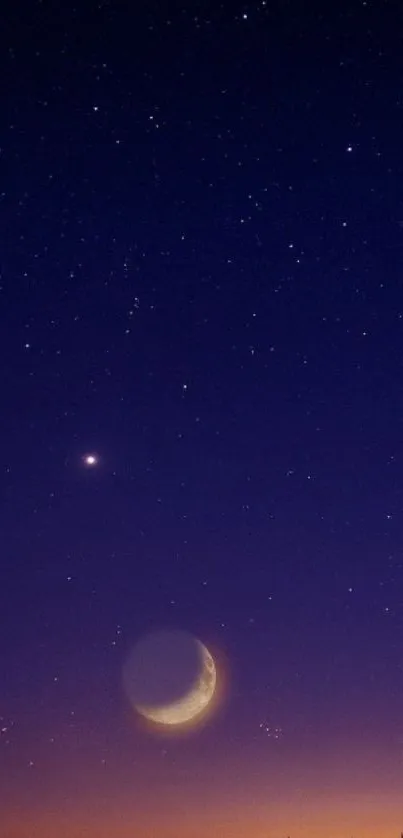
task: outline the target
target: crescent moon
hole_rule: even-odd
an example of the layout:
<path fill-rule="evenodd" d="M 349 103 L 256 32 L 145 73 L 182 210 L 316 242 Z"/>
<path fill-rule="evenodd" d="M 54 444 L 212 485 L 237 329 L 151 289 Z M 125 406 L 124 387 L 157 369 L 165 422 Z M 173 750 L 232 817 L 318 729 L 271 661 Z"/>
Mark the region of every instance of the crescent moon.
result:
<path fill-rule="evenodd" d="M 200 716 L 207 708 L 214 697 L 217 681 L 217 673 L 214 659 L 208 650 L 201 642 L 197 641 L 201 652 L 202 670 L 195 683 L 188 693 L 178 700 L 165 706 L 151 706 L 137 705 L 137 710 L 143 717 L 156 724 L 170 726 L 183 725 Z"/>

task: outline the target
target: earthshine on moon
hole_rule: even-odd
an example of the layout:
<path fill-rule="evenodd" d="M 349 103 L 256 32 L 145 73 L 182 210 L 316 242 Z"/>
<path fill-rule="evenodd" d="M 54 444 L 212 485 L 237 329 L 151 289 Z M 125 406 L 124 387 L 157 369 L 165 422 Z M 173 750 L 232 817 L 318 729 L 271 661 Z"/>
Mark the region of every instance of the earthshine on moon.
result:
<path fill-rule="evenodd" d="M 126 662 L 123 673 L 124 687 L 132 706 L 140 717 L 158 728 L 173 731 L 201 721 L 216 705 L 221 687 L 221 678 L 218 680 L 216 664 L 209 650 L 196 638 L 187 632 L 167 630 L 152 633 L 142 637 L 133 649 Z"/>
<path fill-rule="evenodd" d="M 206 710 L 213 698 L 216 688 L 217 676 L 215 663 L 211 654 L 203 644 L 197 641 L 200 649 L 202 665 L 201 672 L 194 685 L 182 698 L 164 706 L 151 707 L 139 705 L 137 709 L 142 716 L 156 724 L 172 726 L 185 724 L 198 717 Z"/>

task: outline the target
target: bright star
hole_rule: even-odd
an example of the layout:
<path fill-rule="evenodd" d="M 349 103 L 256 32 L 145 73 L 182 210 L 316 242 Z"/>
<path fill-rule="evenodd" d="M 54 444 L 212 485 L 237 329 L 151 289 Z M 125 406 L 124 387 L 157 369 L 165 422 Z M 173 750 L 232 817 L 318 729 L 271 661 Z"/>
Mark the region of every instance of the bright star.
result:
<path fill-rule="evenodd" d="M 95 454 L 88 454 L 83 457 L 84 464 L 89 467 L 93 467 L 97 465 L 98 465 L 99 459 L 97 455 Z"/>

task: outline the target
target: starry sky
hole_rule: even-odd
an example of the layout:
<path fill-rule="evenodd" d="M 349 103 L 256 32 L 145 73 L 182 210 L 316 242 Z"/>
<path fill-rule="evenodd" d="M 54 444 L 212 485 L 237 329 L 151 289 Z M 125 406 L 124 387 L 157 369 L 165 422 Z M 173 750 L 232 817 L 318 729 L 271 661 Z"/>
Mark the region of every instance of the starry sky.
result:
<path fill-rule="evenodd" d="M 18 0 L 2 14 L 0 341 L 1 443 L 0 838 L 303 838 L 398 835 L 402 823 L 403 705 L 403 285 L 403 113 L 402 10 L 394 0 L 341 0 L 337 3 L 255 0 L 250 2 L 82 0 Z M 226 662 L 228 681 L 224 702 L 207 724 L 187 737 L 168 738 L 139 728 L 122 686 L 122 670 L 136 640 L 156 629 L 190 631 Z"/>

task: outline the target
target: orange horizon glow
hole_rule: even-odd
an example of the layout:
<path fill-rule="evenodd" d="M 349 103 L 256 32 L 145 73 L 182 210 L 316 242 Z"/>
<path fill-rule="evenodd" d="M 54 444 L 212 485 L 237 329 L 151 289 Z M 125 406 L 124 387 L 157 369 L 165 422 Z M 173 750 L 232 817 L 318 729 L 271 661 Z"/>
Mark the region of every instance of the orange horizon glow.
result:
<path fill-rule="evenodd" d="M 401 802 L 388 796 L 380 796 L 377 800 L 367 795 L 351 795 L 351 799 L 290 800 L 288 804 L 282 803 L 280 808 L 273 804 L 239 807 L 235 804 L 223 811 L 218 807 L 216 812 L 198 810 L 192 813 L 187 810 L 186 803 L 175 812 L 171 810 L 156 815 L 157 803 L 154 810 L 140 816 L 131 810 L 97 814 L 88 811 L 41 813 L 35 812 L 34 818 L 27 813 L 22 816 L 5 818 L 0 835 L 16 838 L 61 838 L 145 838 L 239 838 L 274 838 L 289 835 L 293 838 L 350 838 L 351 834 L 356 838 L 365 834 L 365 838 L 399 838 L 403 819 Z"/>
<path fill-rule="evenodd" d="M 183 742 L 183 753 L 172 773 L 169 764 L 164 772 L 153 769 L 150 760 L 133 768 L 129 783 L 126 774 L 112 784 L 107 774 L 96 782 L 94 776 L 77 777 L 75 789 L 71 785 L 73 764 L 69 765 L 64 794 L 60 789 L 61 777 L 57 783 L 58 795 L 50 785 L 38 803 L 20 805 L 14 800 L 14 810 L 3 811 L 0 827 L 0 838 L 130 838 L 260 838 L 361 838 L 399 838 L 403 828 L 403 816 L 401 783 L 390 782 L 386 765 L 376 767 L 368 758 L 366 771 L 356 755 L 347 766 L 345 753 L 332 763 L 331 755 L 305 765 L 293 763 L 288 773 L 284 761 L 279 760 L 277 773 L 256 764 L 249 750 L 230 755 L 226 766 L 223 761 L 209 767 L 194 764 L 192 771 L 187 769 L 188 747 Z"/>
<path fill-rule="evenodd" d="M 197 736 L 178 740 L 174 747 L 128 728 L 126 743 L 129 760 L 118 768 L 111 759 L 103 766 L 94 764 L 90 754 L 85 754 L 77 761 L 75 755 L 59 753 L 57 763 L 40 761 L 27 776 L 27 797 L 22 801 L 12 790 L 12 774 L 9 789 L 4 788 L 0 838 L 208 838 L 352 838 L 399 838 L 403 828 L 402 784 L 394 769 L 396 754 L 381 740 L 365 747 L 359 740 L 353 742 L 346 736 L 320 748 L 315 744 L 303 747 L 296 742 L 264 745 L 261 741 L 246 746 L 244 740 L 229 739 L 227 753 L 216 754 L 216 735 L 222 724 L 232 722 L 223 718 L 212 723 Z"/>

